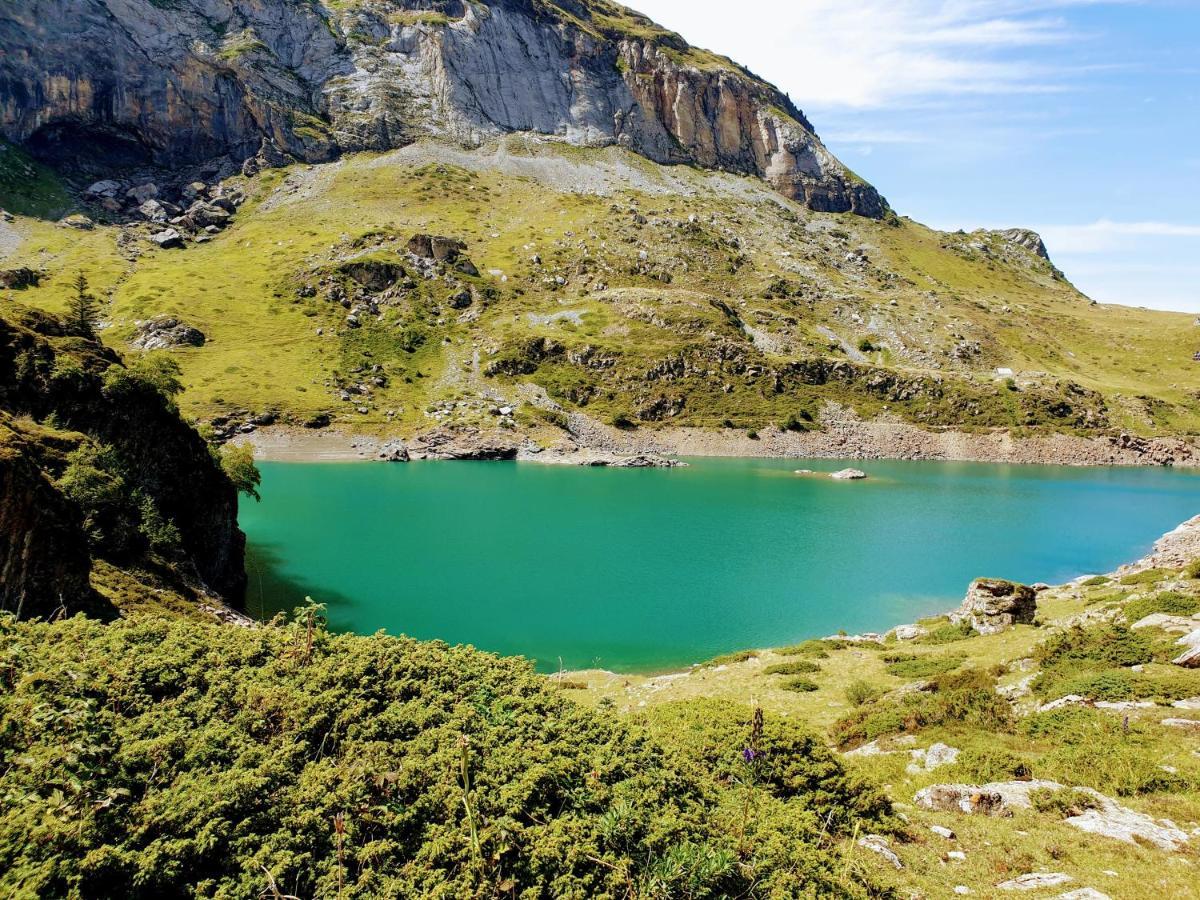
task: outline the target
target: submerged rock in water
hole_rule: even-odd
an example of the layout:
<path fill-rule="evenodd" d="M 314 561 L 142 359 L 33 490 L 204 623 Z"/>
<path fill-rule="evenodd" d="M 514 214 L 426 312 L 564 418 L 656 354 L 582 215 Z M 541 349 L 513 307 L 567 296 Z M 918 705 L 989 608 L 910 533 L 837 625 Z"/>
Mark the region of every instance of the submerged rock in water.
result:
<path fill-rule="evenodd" d="M 851 468 L 848 468 L 831 474 L 831 478 L 837 480 L 863 480 L 868 477 L 866 473 L 860 470 Z"/>
<path fill-rule="evenodd" d="M 978 632 L 985 635 L 998 633 L 1016 624 L 1032 624 L 1037 612 L 1036 592 L 1030 587 L 1009 581 L 994 579 L 978 579 L 971 584 L 963 604 L 949 616 L 951 623 L 956 625 L 967 621 Z"/>

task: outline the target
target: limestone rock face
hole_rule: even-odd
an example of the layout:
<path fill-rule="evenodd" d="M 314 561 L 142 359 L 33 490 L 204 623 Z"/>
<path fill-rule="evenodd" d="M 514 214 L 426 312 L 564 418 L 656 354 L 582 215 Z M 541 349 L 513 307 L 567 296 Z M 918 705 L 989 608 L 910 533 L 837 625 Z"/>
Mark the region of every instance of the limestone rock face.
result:
<path fill-rule="evenodd" d="M 994 579 L 979 579 L 971 584 L 963 604 L 949 616 L 952 624 L 970 623 L 975 630 L 982 634 L 995 634 L 1015 624 L 1032 624 L 1037 611 L 1036 592 L 1030 587 L 1012 582 Z"/>
<path fill-rule="evenodd" d="M 787 96 L 730 61 L 693 51 L 681 38 L 628 11 L 596 7 L 585 0 L 484 0 L 365 0 L 352 4 L 280 0 L 103 0 L 29 0 L 0 10 L 0 133 L 51 160 L 74 163 L 88 156 L 110 168 L 147 163 L 174 165 L 229 155 L 253 171 L 294 158 L 317 163 L 347 151 L 392 149 L 429 135 L 470 145 L 510 132 L 531 132 L 589 146 L 620 145 L 660 163 L 685 163 L 763 177 L 781 193 L 814 209 L 882 217 L 887 202 L 831 155 Z"/>

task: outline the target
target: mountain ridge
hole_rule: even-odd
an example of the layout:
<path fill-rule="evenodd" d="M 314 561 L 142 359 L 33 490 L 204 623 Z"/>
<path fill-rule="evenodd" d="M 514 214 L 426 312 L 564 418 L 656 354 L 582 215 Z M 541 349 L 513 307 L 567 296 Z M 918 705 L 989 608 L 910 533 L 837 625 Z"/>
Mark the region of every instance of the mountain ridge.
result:
<path fill-rule="evenodd" d="M 726 59 L 693 49 L 677 35 L 605 0 L 487 0 L 383 0 L 297 4 L 279 0 L 88 0 L 83 6 L 63 0 L 36 0 L 24 9 L 0 12 L 0 44 L 10 50 L 0 62 L 0 134 L 50 160 L 105 167 L 144 163 L 178 166 L 228 154 L 240 163 L 266 143 L 307 162 L 325 162 L 351 151 L 396 149 L 430 133 L 471 146 L 512 131 L 551 135 L 581 146 L 621 145 L 661 164 L 690 164 L 760 176 L 784 195 L 816 210 L 882 217 L 889 211 L 885 200 L 826 150 L 806 118 L 783 93 Z"/>

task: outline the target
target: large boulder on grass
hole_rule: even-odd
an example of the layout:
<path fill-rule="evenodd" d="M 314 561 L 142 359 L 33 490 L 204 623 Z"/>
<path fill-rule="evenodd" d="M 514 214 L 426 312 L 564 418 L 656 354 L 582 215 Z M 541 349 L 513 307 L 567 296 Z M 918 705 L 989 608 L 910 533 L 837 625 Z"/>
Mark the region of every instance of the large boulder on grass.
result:
<path fill-rule="evenodd" d="M 963 604 L 949 616 L 953 624 L 969 623 L 980 634 L 991 634 L 998 633 L 1016 624 L 1033 624 L 1037 610 L 1037 594 L 1031 587 L 1013 582 L 996 579 L 978 579 L 971 584 Z"/>

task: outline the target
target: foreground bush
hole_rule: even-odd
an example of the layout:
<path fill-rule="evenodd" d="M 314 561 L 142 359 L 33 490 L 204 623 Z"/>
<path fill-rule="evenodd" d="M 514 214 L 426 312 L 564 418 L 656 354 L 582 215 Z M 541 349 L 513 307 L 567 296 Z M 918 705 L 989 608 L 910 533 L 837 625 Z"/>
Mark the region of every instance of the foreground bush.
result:
<path fill-rule="evenodd" d="M 287 626 L 249 628 L 149 619 L 102 624 L 79 618 L 53 624 L 0 621 L 0 895 L 7 897 L 519 897 L 523 898 L 860 896 L 866 891 L 831 847 L 852 821 L 883 815 L 883 799 L 849 782 L 834 757 L 811 738 L 770 723 L 762 740 L 762 776 L 733 779 L 754 730 L 748 714 L 726 714 L 713 747 L 682 741 L 666 751 L 642 726 L 585 710 L 553 690 L 523 662 L 407 639 L 329 635 L 312 613 Z"/>

